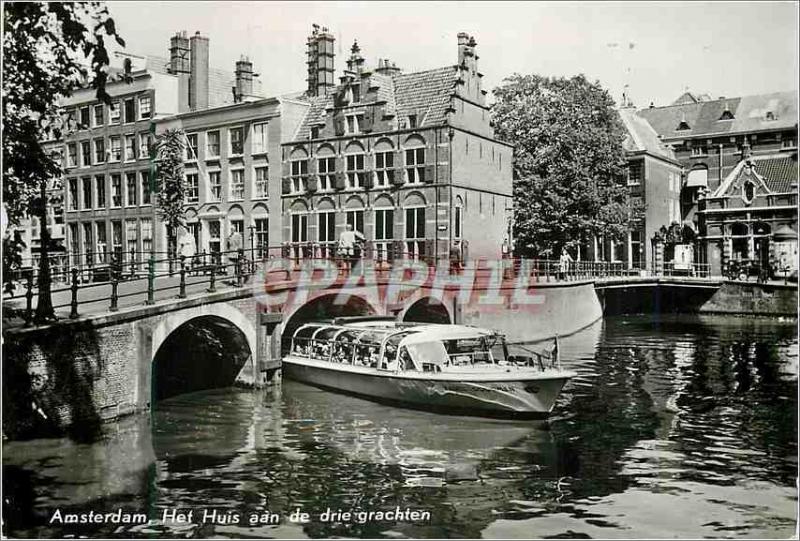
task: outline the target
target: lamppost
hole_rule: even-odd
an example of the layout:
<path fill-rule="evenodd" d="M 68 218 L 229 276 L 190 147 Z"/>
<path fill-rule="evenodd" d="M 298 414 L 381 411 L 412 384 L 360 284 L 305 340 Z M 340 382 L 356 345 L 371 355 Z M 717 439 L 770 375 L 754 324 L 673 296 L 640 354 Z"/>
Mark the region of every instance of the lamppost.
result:
<path fill-rule="evenodd" d="M 254 243 L 254 233 L 256 226 L 252 222 L 247 228 L 249 231 L 250 246 L 251 256 L 251 264 L 253 267 L 253 271 L 255 268 Z"/>

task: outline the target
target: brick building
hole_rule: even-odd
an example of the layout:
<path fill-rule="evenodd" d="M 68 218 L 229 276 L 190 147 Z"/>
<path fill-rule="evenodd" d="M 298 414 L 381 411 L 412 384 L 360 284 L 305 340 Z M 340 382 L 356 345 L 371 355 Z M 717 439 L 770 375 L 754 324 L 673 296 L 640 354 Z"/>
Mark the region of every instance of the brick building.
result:
<path fill-rule="evenodd" d="M 119 254 L 125 262 L 146 260 L 151 249 L 163 253 L 166 245 L 166 229 L 155 214 L 149 189 L 151 131 L 158 119 L 184 112 L 198 111 L 235 102 L 237 83 L 235 73 L 208 67 L 209 40 L 198 32 L 190 37 L 182 31 L 170 39 L 170 58 L 118 54 L 113 61 L 107 91 L 112 99 L 111 107 L 98 101 L 92 88 L 79 89 L 62 102 L 69 135 L 57 143 L 63 146 L 63 193 L 66 242 L 72 264 L 92 266 L 107 263 L 111 253 Z M 257 95 L 258 84 L 250 72 L 250 95 Z M 122 74 L 125 67 L 130 74 L 131 82 L 123 81 Z"/>
<path fill-rule="evenodd" d="M 719 275 L 731 259 L 747 259 L 766 266 L 775 257 L 770 242 L 771 235 L 784 225 L 797 232 L 797 92 L 793 91 L 714 100 L 686 93 L 670 106 L 645 108 L 637 112 L 656 132 L 663 143 L 672 147 L 684 171 L 681 193 L 681 220 L 693 223 L 699 234 L 698 259 L 711 265 L 712 272 Z"/>
<path fill-rule="evenodd" d="M 457 36 L 458 64 L 420 72 L 404 73 L 389 60 L 380 60 L 375 68 L 367 68 L 357 43 L 352 48 L 347 67 L 337 86 L 333 84 L 333 35 L 317 27 L 308 39 L 308 87 L 304 98 L 310 106 L 294 139 L 281 145 L 282 177 L 282 239 L 290 245 L 294 256 L 328 256 L 348 223 L 366 236 L 366 256 L 381 259 L 401 256 L 447 258 L 453 248 L 469 253 L 469 257 L 499 257 L 511 214 L 512 147 L 494 139 L 478 66 L 475 40 L 463 32 Z"/>

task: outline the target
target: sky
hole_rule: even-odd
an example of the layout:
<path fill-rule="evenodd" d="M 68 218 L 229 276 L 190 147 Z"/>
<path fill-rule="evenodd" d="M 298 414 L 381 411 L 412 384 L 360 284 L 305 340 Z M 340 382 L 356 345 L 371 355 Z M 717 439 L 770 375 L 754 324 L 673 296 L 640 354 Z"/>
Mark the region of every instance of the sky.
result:
<path fill-rule="evenodd" d="M 264 95 L 278 95 L 305 90 L 305 43 L 313 22 L 326 27 L 336 36 L 336 78 L 337 82 L 355 38 L 368 65 L 376 66 L 378 58 L 389 58 L 405 71 L 418 71 L 457 63 L 457 32 L 466 32 L 475 37 L 485 89 L 490 90 L 514 73 L 569 77 L 581 73 L 605 86 L 618 103 L 626 83 L 629 95 L 636 106 L 667 105 L 685 91 L 728 97 L 797 89 L 798 75 L 798 19 L 796 2 L 454 2 L 109 2 L 109 8 L 127 45 L 126 52 L 168 57 L 169 38 L 177 31 L 200 32 L 210 38 L 210 65 L 232 71 L 239 56 L 248 54 L 261 78 Z"/>

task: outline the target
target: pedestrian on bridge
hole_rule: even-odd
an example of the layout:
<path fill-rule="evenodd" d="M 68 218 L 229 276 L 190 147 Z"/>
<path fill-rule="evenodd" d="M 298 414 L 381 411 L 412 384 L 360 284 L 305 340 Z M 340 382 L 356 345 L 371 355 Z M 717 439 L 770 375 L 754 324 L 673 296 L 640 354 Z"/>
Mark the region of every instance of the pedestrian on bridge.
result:
<path fill-rule="evenodd" d="M 568 252 L 566 248 L 562 248 L 561 255 L 559 259 L 559 280 L 564 280 L 569 272 L 573 259 Z"/>
<path fill-rule="evenodd" d="M 356 255 L 357 244 L 366 241 L 364 236 L 360 231 L 355 231 L 352 224 L 348 223 L 345 230 L 340 235 L 338 246 L 339 253 L 340 255 L 346 263 L 348 269 L 351 269 L 355 264 L 357 258 Z"/>

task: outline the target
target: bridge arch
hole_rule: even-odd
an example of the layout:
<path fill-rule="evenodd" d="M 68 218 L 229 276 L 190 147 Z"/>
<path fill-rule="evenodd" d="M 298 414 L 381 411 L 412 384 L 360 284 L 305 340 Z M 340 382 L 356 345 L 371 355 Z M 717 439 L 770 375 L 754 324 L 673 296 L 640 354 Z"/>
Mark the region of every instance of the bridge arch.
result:
<path fill-rule="evenodd" d="M 239 310 L 225 303 L 216 303 L 168 314 L 153 330 L 149 356 L 150 366 L 150 403 L 178 394 L 199 390 L 232 385 L 247 366 L 251 367 L 256 353 L 256 331 L 252 322 Z M 198 341 L 198 334 L 204 338 Z"/>
<path fill-rule="evenodd" d="M 450 309 L 438 298 L 429 296 L 425 296 L 410 304 L 403 313 L 401 320 L 409 322 L 436 323 L 449 324 L 455 321 Z"/>
<path fill-rule="evenodd" d="M 282 329 L 282 337 L 283 347 L 287 348 L 291 337 L 300 325 L 313 320 L 328 319 L 343 316 L 376 315 L 380 313 L 376 300 L 367 298 L 369 296 L 357 293 L 343 294 L 340 298 L 338 293 L 326 293 L 313 298 L 288 313 L 284 314 Z"/>

